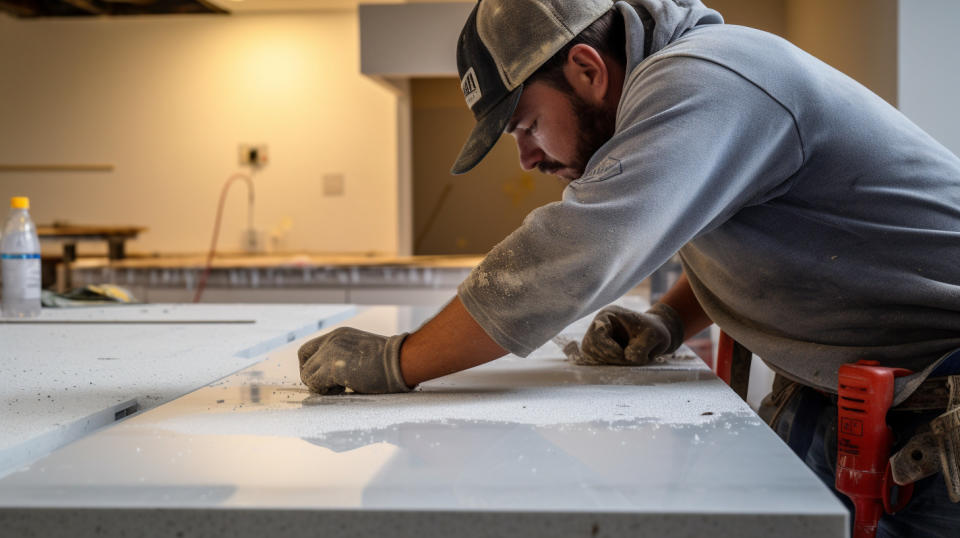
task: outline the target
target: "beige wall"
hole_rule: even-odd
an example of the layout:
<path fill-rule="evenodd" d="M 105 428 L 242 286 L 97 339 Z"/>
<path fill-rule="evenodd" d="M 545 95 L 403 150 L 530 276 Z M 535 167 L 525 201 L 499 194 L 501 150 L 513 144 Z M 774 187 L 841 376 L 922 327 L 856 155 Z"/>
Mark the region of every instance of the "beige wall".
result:
<path fill-rule="evenodd" d="M 457 78 L 415 79 L 411 85 L 413 128 L 413 224 L 414 252 L 418 254 L 455 253 L 484 253 L 520 225 L 527 213 L 539 206 L 559 199 L 563 188 L 558 180 L 537 171 L 525 172 L 520 168 L 517 150 L 512 138 L 504 135 L 478 166 L 466 174 L 454 177 L 448 172 L 474 124 L 474 119 L 465 105 Z"/>
<path fill-rule="evenodd" d="M 798 46 L 847 74 L 879 95 L 895 106 L 897 105 L 897 51 L 898 47 L 897 0 L 788 0 L 787 5 L 787 37 Z"/>
<path fill-rule="evenodd" d="M 705 0 L 705 4 L 723 13 L 726 23 L 753 27 L 777 34 L 850 76 L 893 104 L 897 104 L 897 0 Z"/>
<path fill-rule="evenodd" d="M 707 6 L 718 11 L 723 15 L 725 23 L 756 28 L 786 37 L 787 25 L 787 6 L 788 0 L 703 0 Z"/>
<path fill-rule="evenodd" d="M 0 164 L 113 163 L 117 168 L 111 173 L 0 173 L 0 199 L 19 193 L 32 196 L 34 219 L 45 222 L 60 219 L 79 224 L 143 225 L 151 230 L 128 247 L 135 251 L 202 252 L 208 247 L 220 186 L 238 167 L 238 143 L 268 143 L 272 162 L 255 176 L 256 196 L 255 226 L 262 229 L 288 227 L 286 250 L 394 252 L 397 248 L 397 97 L 389 89 L 359 74 L 356 12 L 318 14 L 204 16 L 22 21 L 0 16 Z M 224 250 L 238 250 L 246 218 L 246 187 L 237 182 L 229 194 L 219 243 Z M 345 175 L 345 196 L 322 196 L 322 176 L 333 173 Z"/>

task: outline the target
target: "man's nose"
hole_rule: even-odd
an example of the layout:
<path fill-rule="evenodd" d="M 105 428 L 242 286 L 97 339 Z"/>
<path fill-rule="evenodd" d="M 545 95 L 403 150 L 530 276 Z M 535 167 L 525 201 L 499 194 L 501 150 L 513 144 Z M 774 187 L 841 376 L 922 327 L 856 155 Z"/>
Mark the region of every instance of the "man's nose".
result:
<path fill-rule="evenodd" d="M 526 136 L 518 136 L 517 143 L 522 170 L 533 170 L 544 158 L 544 152 Z"/>

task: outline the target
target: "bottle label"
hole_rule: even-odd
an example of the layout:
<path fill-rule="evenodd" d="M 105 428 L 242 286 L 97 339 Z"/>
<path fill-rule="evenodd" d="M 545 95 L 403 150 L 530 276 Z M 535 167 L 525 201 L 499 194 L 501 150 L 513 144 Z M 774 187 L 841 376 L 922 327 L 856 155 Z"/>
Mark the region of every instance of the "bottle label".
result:
<path fill-rule="evenodd" d="M 31 299 L 39 299 L 41 292 L 41 263 L 39 254 L 1 254 L 2 268 L 3 297 L 5 302 L 14 298 Z"/>

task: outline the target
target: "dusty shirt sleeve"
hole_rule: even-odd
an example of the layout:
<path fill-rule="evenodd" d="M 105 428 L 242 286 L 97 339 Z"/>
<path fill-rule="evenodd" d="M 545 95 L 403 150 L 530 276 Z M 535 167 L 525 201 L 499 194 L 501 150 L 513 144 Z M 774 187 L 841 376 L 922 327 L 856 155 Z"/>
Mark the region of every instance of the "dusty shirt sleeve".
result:
<path fill-rule="evenodd" d="M 514 354 L 526 356 L 572 322 L 620 297 L 661 265 L 690 240 L 722 224 L 744 206 L 758 204 L 785 192 L 804 157 L 794 118 L 780 103 L 738 74 L 714 62 L 687 56 L 650 57 L 629 75 L 618 112 L 616 134 L 591 159 L 583 177 L 570 183 L 560 200 L 532 211 L 521 226 L 495 247 L 458 288 L 458 296 L 472 316 L 497 343 Z"/>

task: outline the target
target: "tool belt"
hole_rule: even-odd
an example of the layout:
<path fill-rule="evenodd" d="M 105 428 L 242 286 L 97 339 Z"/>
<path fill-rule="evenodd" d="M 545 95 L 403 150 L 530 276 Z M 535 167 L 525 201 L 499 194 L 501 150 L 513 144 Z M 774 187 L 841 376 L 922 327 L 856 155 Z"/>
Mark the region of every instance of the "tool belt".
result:
<path fill-rule="evenodd" d="M 903 403 L 889 409 L 890 413 L 943 411 L 940 415 L 933 419 L 928 425 L 919 427 L 907 443 L 890 457 L 890 480 L 900 486 L 905 486 L 942 471 L 951 502 L 960 502 L 960 375 L 927 378 Z M 762 418 L 773 428 L 778 431 L 778 421 L 791 400 L 799 395 L 799 391 L 804 385 L 778 375 L 774 383 L 774 389 L 763 404 L 772 411 Z M 837 404 L 837 396 L 824 392 L 816 391 L 832 401 Z"/>
<path fill-rule="evenodd" d="M 837 411 L 837 445 L 836 489 L 850 498 L 854 505 L 854 538 L 871 538 L 875 536 L 882 512 L 892 514 L 904 508 L 912 496 L 914 482 L 942 470 L 951 502 L 960 501 L 960 475 L 957 471 L 960 436 L 960 404 L 957 397 L 960 387 L 960 375 L 935 378 L 914 391 L 909 407 L 912 411 L 942 409 L 944 413 L 932 420 L 900 450 L 891 457 L 894 440 L 893 432 L 887 421 L 894 397 L 895 378 L 907 376 L 913 372 L 905 369 L 880 366 L 878 362 L 862 360 L 854 364 L 843 364 L 838 371 Z"/>
<path fill-rule="evenodd" d="M 872 536 L 879 518 L 875 505 L 881 501 L 883 510 L 892 513 L 906 506 L 912 492 L 912 483 L 942 471 L 950 501 L 960 503 L 960 374 L 926 378 L 902 403 L 892 407 L 894 378 L 912 373 L 905 369 L 880 367 L 874 360 L 841 366 L 837 396 L 820 393 L 836 402 L 838 411 L 837 435 L 838 439 L 837 489 L 849 495 L 856 505 L 862 504 L 865 512 L 872 512 L 863 519 L 873 521 L 872 528 L 855 526 L 855 536 Z M 752 353 L 725 333 L 721 333 L 716 369 L 718 376 L 730 385 L 742 398 L 746 399 Z M 886 422 L 887 412 L 922 412 L 943 411 L 929 423 L 917 429 L 907 443 L 892 456 L 893 434 Z M 764 419 L 776 431 L 780 416 L 804 385 L 789 381 L 779 375 L 775 378 L 773 391 L 765 400 L 761 408 L 773 409 Z M 900 486 L 896 502 L 890 499 L 893 484 Z"/>
<path fill-rule="evenodd" d="M 942 414 L 933 419 L 928 426 L 920 428 L 902 448 L 890 457 L 891 476 L 894 483 L 905 486 L 934 474 L 939 471 L 943 473 L 951 502 L 960 502 L 960 374 L 942 377 L 930 378 L 924 381 L 916 391 L 902 403 L 891 410 L 896 411 L 921 411 L 944 410 Z"/>
<path fill-rule="evenodd" d="M 901 404 L 892 408 L 894 378 L 909 374 L 909 370 L 881 367 L 870 361 L 841 366 L 837 396 L 786 379 L 778 374 L 774 381 L 774 389 L 761 406 L 761 414 L 770 426 L 795 450 L 804 451 L 804 436 L 795 434 L 793 427 L 798 421 L 810 427 L 810 411 L 801 417 L 800 410 L 806 405 L 812 410 L 830 403 L 835 404 L 837 453 L 836 470 L 836 489 L 850 498 L 854 505 L 853 538 L 871 538 L 875 536 L 880 517 L 884 512 L 893 513 L 903 509 L 910 502 L 914 481 L 942 472 L 951 501 L 960 501 L 960 375 L 928 378 Z M 911 439 L 891 457 L 895 434 L 886 421 L 914 423 L 938 411 L 943 412 L 929 423 L 913 429 Z M 785 430 L 780 422 L 782 415 L 786 418 Z M 822 411 L 813 411 L 813 416 L 822 416 Z M 922 413 L 916 420 L 908 415 Z"/>

